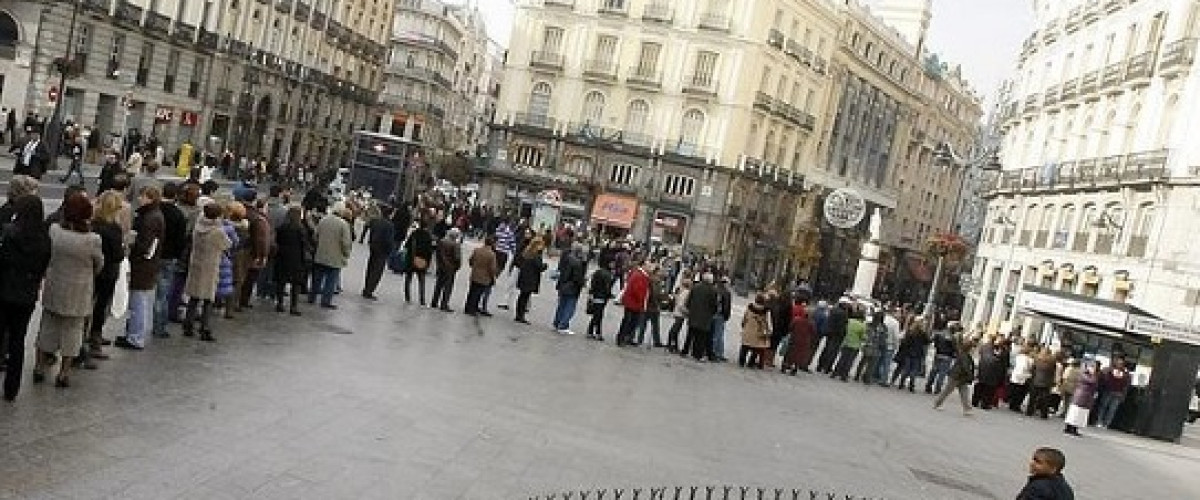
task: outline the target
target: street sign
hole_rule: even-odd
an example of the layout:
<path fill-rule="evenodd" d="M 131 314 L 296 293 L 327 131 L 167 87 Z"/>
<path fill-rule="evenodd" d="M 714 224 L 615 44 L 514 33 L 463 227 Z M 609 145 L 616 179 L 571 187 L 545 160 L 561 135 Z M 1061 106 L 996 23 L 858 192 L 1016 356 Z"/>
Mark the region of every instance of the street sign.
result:
<path fill-rule="evenodd" d="M 169 123 L 173 121 L 174 117 L 174 109 L 168 107 L 162 106 L 156 107 L 155 116 L 155 121 L 158 123 Z"/>

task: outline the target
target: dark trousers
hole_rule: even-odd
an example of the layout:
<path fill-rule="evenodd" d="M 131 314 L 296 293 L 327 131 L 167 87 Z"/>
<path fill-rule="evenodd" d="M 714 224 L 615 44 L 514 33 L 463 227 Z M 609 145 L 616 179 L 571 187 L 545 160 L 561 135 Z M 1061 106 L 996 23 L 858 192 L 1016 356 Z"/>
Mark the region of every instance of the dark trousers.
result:
<path fill-rule="evenodd" d="M 470 284 L 464 307 L 464 313 L 469 314 L 477 314 L 483 310 L 480 310 L 482 298 L 488 286 L 472 282 Z"/>
<path fill-rule="evenodd" d="M 651 339 L 654 346 L 662 346 L 660 331 L 660 311 L 647 312 L 643 314 L 642 320 L 637 330 L 636 343 L 640 344 L 644 342 L 645 333 L 647 329 L 651 329 Z"/>
<path fill-rule="evenodd" d="M 765 355 L 768 349 L 764 348 L 758 348 L 742 345 L 739 352 L 738 362 L 739 366 L 744 367 L 748 365 L 752 368 L 757 368 L 762 369 L 764 366 Z"/>
<path fill-rule="evenodd" d="M 33 304 L 28 305 L 5 302 L 0 302 L 0 338 L 5 339 L 6 352 L 7 358 L 4 379 L 4 397 L 10 400 L 15 399 L 20 387 L 25 357 L 25 340 L 28 326 L 35 308 Z"/>
<path fill-rule="evenodd" d="M 425 279 L 426 271 L 424 270 L 417 271 L 409 270 L 405 276 L 405 298 L 406 302 L 411 302 L 411 287 L 412 279 L 414 275 L 417 277 L 418 284 L 419 302 L 421 305 L 425 305 L 426 301 L 425 288 Z"/>
<path fill-rule="evenodd" d="M 859 349 L 847 347 L 842 347 L 839 352 L 835 366 L 832 375 L 841 378 L 843 381 L 848 380 L 850 370 L 858 356 Z"/>
<path fill-rule="evenodd" d="M 440 269 L 436 271 L 434 288 L 432 294 L 430 305 L 445 309 L 449 308 L 448 303 L 454 287 L 454 282 L 455 272 L 451 271 L 443 271 Z"/>
<path fill-rule="evenodd" d="M 290 310 L 294 312 L 298 310 L 298 304 L 299 296 L 303 287 L 303 280 L 297 280 L 290 283 Z M 283 279 L 275 279 L 274 282 L 276 305 L 276 309 L 282 309 L 285 292 L 285 288 L 289 283 Z"/>
<path fill-rule="evenodd" d="M 826 342 L 819 357 L 817 371 L 825 373 L 831 373 L 835 367 L 835 363 L 839 353 L 843 336 L 830 336 L 826 337 Z"/>
<path fill-rule="evenodd" d="M 183 305 L 183 292 L 186 281 L 187 272 L 179 272 L 176 275 L 171 287 L 170 293 L 168 297 L 168 307 L 167 311 L 168 321 L 177 322 L 181 322 L 181 317 L 179 316 L 181 305 Z M 181 263 L 180 268 L 186 271 L 187 263 Z"/>
<path fill-rule="evenodd" d="M 616 340 L 618 345 L 632 344 L 634 339 L 634 334 L 637 327 L 641 322 L 642 313 L 637 312 L 626 308 L 619 327 Z"/>
<path fill-rule="evenodd" d="M 368 259 L 365 278 L 365 282 L 362 295 L 374 295 L 375 292 L 381 280 L 388 256 L 387 252 L 378 251 L 371 249 Z"/>
<path fill-rule="evenodd" d="M 524 320 L 529 310 L 529 304 L 533 292 L 529 290 L 520 290 L 518 296 L 516 303 L 516 318 L 520 320 Z"/>
<path fill-rule="evenodd" d="M 991 409 L 995 403 L 995 397 L 997 386 L 981 382 L 977 382 L 972 393 L 972 406 L 984 409 Z"/>
<path fill-rule="evenodd" d="M 667 344 L 668 348 L 678 348 L 678 336 L 686 320 L 684 317 L 675 317 L 672 325 L 669 330 Z"/>
<path fill-rule="evenodd" d="M 97 277 L 95 281 L 95 299 L 88 335 L 85 339 L 85 347 L 92 349 L 97 349 L 101 347 L 102 340 L 101 335 L 109 313 L 109 309 L 114 296 L 117 277 Z"/>
<path fill-rule="evenodd" d="M 1015 384 L 1010 382 L 1008 385 L 1007 396 L 1008 408 L 1013 411 L 1021 411 L 1021 406 L 1025 399 L 1025 398 L 1029 391 L 1029 384 Z"/>
<path fill-rule="evenodd" d="M 187 311 L 184 323 L 184 328 L 185 332 L 191 332 L 198 318 L 201 333 L 211 333 L 209 318 L 211 314 L 212 304 L 211 300 L 195 298 L 190 298 L 187 307 Z"/>
<path fill-rule="evenodd" d="M 1032 416 L 1036 413 L 1043 418 L 1048 418 L 1049 413 L 1052 400 L 1051 387 L 1030 387 L 1029 392 L 1029 402 L 1025 411 L 1025 416 Z"/>
<path fill-rule="evenodd" d="M 255 268 L 249 268 L 244 281 L 241 286 L 239 292 L 239 303 L 241 307 L 246 308 L 250 307 L 250 300 L 261 269 Z"/>
<path fill-rule="evenodd" d="M 605 304 L 600 304 L 597 306 L 593 306 L 598 308 L 598 310 L 592 313 L 587 329 L 587 335 L 590 337 L 603 338 L 603 323 Z"/>
<path fill-rule="evenodd" d="M 711 349 L 711 332 L 706 330 L 689 326 L 683 347 L 681 349 L 682 354 L 686 356 L 690 352 L 693 358 L 699 360 L 709 356 Z"/>
<path fill-rule="evenodd" d="M 875 369 L 878 363 L 878 355 L 873 354 L 865 354 L 855 370 L 854 380 L 863 382 L 867 384 L 875 382 L 876 373 Z"/>

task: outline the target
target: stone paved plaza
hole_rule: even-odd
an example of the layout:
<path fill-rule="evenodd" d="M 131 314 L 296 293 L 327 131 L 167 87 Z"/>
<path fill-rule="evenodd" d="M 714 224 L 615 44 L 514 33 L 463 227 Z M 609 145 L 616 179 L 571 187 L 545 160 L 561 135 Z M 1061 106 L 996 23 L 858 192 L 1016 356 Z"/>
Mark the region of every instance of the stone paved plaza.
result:
<path fill-rule="evenodd" d="M 387 275 L 377 304 L 358 298 L 366 250 L 358 246 L 336 312 L 308 308 L 303 319 L 277 314 L 264 304 L 232 321 L 215 319 L 216 344 L 180 337 L 154 340 L 143 353 L 118 351 L 95 372 L 77 373 L 69 390 L 27 383 L 15 404 L 0 404 L 0 499 L 225 499 L 244 498 L 517 499 L 574 488 L 715 484 L 800 487 L 894 499 L 1011 499 L 1022 486 L 1030 451 L 1041 444 L 1064 448 L 1069 457 L 1067 474 L 1081 499 L 1200 499 L 1200 482 L 1190 475 L 1200 464 L 1200 441 L 1189 436 L 1182 444 L 1163 443 L 1091 428 L 1084 438 L 1065 438 L 1057 424 L 996 411 L 965 419 L 956 410 L 932 411 L 929 396 L 833 381 L 824 377 L 739 370 L 735 365 L 700 364 L 656 351 L 626 349 L 550 332 L 551 284 L 534 300 L 533 327 L 524 327 L 505 315 L 477 319 L 403 304 L 400 276 Z M 454 307 L 461 310 L 465 273 L 461 273 Z M 736 349 L 737 327 L 730 326 L 728 349 Z M 613 311 L 607 320 L 610 333 L 620 320 Z M 581 314 L 574 323 L 579 331 L 587 320 Z"/>

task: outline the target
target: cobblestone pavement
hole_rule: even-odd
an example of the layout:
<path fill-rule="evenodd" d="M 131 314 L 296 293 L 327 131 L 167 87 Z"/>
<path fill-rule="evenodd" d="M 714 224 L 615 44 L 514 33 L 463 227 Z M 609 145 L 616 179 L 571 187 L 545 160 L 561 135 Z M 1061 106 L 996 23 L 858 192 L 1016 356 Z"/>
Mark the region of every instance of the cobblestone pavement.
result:
<path fill-rule="evenodd" d="M 507 315 L 479 319 L 403 304 L 400 276 L 387 275 L 377 304 L 359 298 L 365 249 L 359 246 L 336 311 L 306 309 L 302 319 L 274 313 L 264 303 L 234 320 L 214 320 L 218 342 L 211 344 L 180 337 L 153 339 L 145 352 L 118 352 L 97 371 L 77 374 L 70 389 L 27 385 L 15 404 L 0 404 L 0 499 L 214 499 L 237 498 L 524 499 L 536 494 L 580 488 L 692 484 L 731 484 L 808 488 L 896 499 L 1011 499 L 1022 485 L 1031 449 L 1043 445 L 1062 447 L 1068 456 L 1067 474 L 1081 499 L 1200 499 L 1200 483 L 1188 477 L 1200 463 L 1200 447 L 1191 435 L 1180 446 L 1089 428 L 1083 438 L 1065 438 L 1057 424 L 995 411 L 966 419 L 955 410 L 931 411 L 930 396 L 831 381 L 827 378 L 741 370 L 731 365 L 700 364 L 667 354 L 560 336 L 550 331 L 551 284 L 534 300 L 533 326 L 518 325 Z M 453 307 L 461 310 L 465 273 L 461 273 Z M 737 328 L 730 328 L 728 346 L 736 349 Z M 618 322 L 615 312 L 607 320 L 610 333 Z M 587 318 L 574 319 L 579 331 Z"/>

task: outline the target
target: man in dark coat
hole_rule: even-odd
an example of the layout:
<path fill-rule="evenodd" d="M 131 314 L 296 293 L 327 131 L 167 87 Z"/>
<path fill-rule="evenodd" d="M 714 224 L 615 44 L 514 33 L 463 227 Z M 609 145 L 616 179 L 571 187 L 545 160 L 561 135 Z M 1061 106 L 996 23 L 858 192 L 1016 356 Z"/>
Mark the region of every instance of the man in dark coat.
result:
<path fill-rule="evenodd" d="M 461 233 L 458 228 L 450 228 L 445 237 L 438 242 L 435 252 L 435 283 L 430 305 L 446 312 L 454 312 L 448 305 L 453 289 L 455 277 L 462 264 L 461 245 L 460 241 Z"/>
<path fill-rule="evenodd" d="M 158 337 L 168 337 L 166 327 L 169 320 L 179 320 L 177 311 L 170 308 L 170 294 L 175 285 L 175 281 L 185 274 L 179 266 L 187 267 L 187 262 L 181 262 L 189 240 L 186 217 L 176 203 L 176 199 L 180 191 L 179 185 L 175 183 L 168 183 L 163 186 L 163 199 L 159 206 L 164 222 L 164 231 L 162 245 L 162 260 L 159 279 L 156 289 L 154 311 L 153 334 Z"/>
<path fill-rule="evenodd" d="M 136 233 L 136 237 L 127 254 L 131 269 L 129 283 L 129 312 L 125 335 L 117 338 L 114 345 L 127 349 L 140 350 L 144 348 L 147 336 L 153 325 L 155 290 L 160 274 L 161 257 L 164 247 L 165 220 L 160 208 L 161 194 L 159 187 L 151 185 L 142 189 L 138 199 L 140 205 L 134 218 L 132 228 Z"/>
<path fill-rule="evenodd" d="M 825 331 L 820 333 L 825 339 L 825 343 L 820 355 L 817 368 L 817 372 L 831 374 L 845 335 L 849 317 L 848 309 L 849 303 L 841 300 L 837 305 L 830 308 L 825 325 Z"/>
<path fill-rule="evenodd" d="M 583 245 L 576 243 L 563 256 L 559 263 L 557 284 L 558 298 L 553 324 L 558 333 L 566 335 L 575 335 L 570 329 L 570 323 L 576 310 L 578 300 L 586 283 L 586 274 L 585 263 L 583 259 Z"/>
<path fill-rule="evenodd" d="M 380 281 L 388 258 L 395 248 L 395 229 L 391 220 L 393 209 L 389 206 L 381 206 L 380 217 L 375 217 L 369 221 L 367 231 L 369 235 L 369 251 L 364 288 L 362 293 L 363 297 L 372 300 L 378 300 L 374 293 Z"/>
<path fill-rule="evenodd" d="M 709 355 L 711 348 L 711 329 L 719 307 L 719 292 L 714 282 L 714 277 L 711 273 L 707 272 L 702 275 L 701 281 L 693 286 L 688 296 L 686 309 L 688 317 L 688 329 L 684 343 L 680 351 L 682 356 L 687 356 L 690 351 L 694 359 L 698 361 Z"/>
<path fill-rule="evenodd" d="M 14 168 L 14 175 L 27 175 L 39 181 L 51 162 L 50 153 L 39 132 L 36 128 L 29 128 L 26 140 L 17 153 L 16 162 Z"/>

